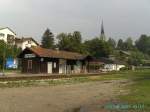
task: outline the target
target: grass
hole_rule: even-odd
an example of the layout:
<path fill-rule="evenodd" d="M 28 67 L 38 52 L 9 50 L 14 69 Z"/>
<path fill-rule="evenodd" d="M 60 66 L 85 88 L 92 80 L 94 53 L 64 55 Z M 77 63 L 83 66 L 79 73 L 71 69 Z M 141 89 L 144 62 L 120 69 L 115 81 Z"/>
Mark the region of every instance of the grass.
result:
<path fill-rule="evenodd" d="M 121 101 L 122 102 L 126 102 L 130 104 L 143 104 L 144 106 L 144 110 L 142 111 L 146 111 L 149 112 L 150 110 L 150 70 L 138 70 L 136 71 L 129 71 L 126 76 L 127 79 L 133 80 L 134 83 L 132 85 L 125 87 L 125 89 L 129 89 L 130 91 L 131 92 L 127 95 L 119 96 L 119 97 Z"/>

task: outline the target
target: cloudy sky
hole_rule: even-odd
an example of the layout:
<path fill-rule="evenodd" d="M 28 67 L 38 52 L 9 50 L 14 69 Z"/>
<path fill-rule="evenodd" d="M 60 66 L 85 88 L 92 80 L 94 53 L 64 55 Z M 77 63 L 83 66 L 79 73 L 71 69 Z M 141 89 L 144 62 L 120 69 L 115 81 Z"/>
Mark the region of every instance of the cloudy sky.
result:
<path fill-rule="evenodd" d="M 52 32 L 56 35 L 62 32 L 72 32 L 76 30 L 81 31 L 84 39 L 90 39 L 100 34 L 100 27 L 101 21 L 103 18 L 105 30 L 107 37 L 113 37 L 114 39 L 132 37 L 135 39 L 139 37 L 141 33 L 142 34 L 146 34 L 150 35 L 150 0 L 2 0 L 0 4 L 0 27 L 3 27 L 7 26 L 14 30 L 19 36 L 31 36 L 40 41 L 42 35 L 46 28 L 50 28 Z"/>

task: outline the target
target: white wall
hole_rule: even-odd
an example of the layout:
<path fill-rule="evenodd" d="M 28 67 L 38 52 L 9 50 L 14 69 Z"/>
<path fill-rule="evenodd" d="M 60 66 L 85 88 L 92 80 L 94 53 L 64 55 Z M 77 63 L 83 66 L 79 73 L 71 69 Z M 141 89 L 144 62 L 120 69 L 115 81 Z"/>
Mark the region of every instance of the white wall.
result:
<path fill-rule="evenodd" d="M 118 71 L 122 68 L 126 66 L 124 65 L 117 65 L 117 71 Z"/>
<path fill-rule="evenodd" d="M 22 42 L 24 43 L 17 44 L 17 46 L 22 48 L 23 51 L 26 47 L 30 47 L 29 48 L 33 46 L 37 46 L 37 45 L 34 41 L 30 40 L 30 42 L 26 41 Z"/>
<path fill-rule="evenodd" d="M 7 41 L 7 35 L 10 34 L 8 35 L 13 35 L 15 38 L 16 36 L 12 31 L 7 28 L 5 29 L 0 30 L 0 35 L 1 33 L 4 34 L 4 37 L 0 36 L 0 39 L 5 41 L 6 43 Z"/>
<path fill-rule="evenodd" d="M 105 64 L 104 67 L 104 69 L 107 69 L 109 71 L 118 71 L 122 68 L 126 66 L 124 65 L 112 64 Z"/>

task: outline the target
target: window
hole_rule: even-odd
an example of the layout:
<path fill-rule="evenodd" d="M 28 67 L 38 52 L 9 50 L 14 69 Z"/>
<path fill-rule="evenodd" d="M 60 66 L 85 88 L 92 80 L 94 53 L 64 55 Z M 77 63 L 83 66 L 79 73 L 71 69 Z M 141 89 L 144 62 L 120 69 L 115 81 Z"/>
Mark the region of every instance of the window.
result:
<path fill-rule="evenodd" d="M 53 63 L 54 68 L 56 68 L 56 62 Z"/>
<path fill-rule="evenodd" d="M 29 39 L 28 44 L 31 44 L 31 41 Z"/>
<path fill-rule="evenodd" d="M 74 66 L 72 64 L 71 66 L 71 70 L 74 70 Z"/>
<path fill-rule="evenodd" d="M 28 60 L 28 69 L 32 69 L 32 60 Z"/>
<path fill-rule="evenodd" d="M 15 40 L 14 41 L 14 36 L 9 34 L 7 36 L 7 41 L 9 44 L 13 44 Z"/>
<path fill-rule="evenodd" d="M 6 34 L 0 33 L 0 37 L 4 37 L 5 35 Z"/>

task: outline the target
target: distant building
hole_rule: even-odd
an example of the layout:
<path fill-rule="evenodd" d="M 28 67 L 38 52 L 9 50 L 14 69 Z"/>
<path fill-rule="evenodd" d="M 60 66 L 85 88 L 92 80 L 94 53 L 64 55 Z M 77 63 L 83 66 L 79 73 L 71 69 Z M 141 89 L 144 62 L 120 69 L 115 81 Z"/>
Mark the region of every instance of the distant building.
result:
<path fill-rule="evenodd" d="M 0 28 L 0 40 L 2 40 L 8 44 L 12 45 L 16 45 L 17 47 L 22 49 L 23 50 L 27 47 L 38 46 L 39 45 L 37 41 L 36 42 L 33 38 L 29 37 L 25 38 L 24 37 L 22 38 L 18 38 L 16 34 L 13 30 L 8 27 L 3 27 L 5 28 Z"/>
<path fill-rule="evenodd" d="M 104 58 L 100 58 L 98 59 L 92 58 L 89 63 L 91 66 L 92 64 L 92 69 L 91 67 L 90 71 L 95 71 L 96 70 L 97 71 L 99 70 L 102 71 L 100 70 L 105 71 L 118 71 L 122 68 L 126 66 L 127 65 L 123 62 L 115 59 Z"/>
<path fill-rule="evenodd" d="M 15 39 L 15 43 L 17 47 L 22 49 L 23 51 L 27 46 L 29 48 L 33 46 L 39 46 L 38 42 L 36 41 L 31 37 L 26 38 L 22 37 L 24 38 L 17 38 Z"/>
<path fill-rule="evenodd" d="M 125 62 L 123 62 L 119 60 L 113 59 L 115 60 L 106 58 L 101 58 L 101 61 L 105 63 L 104 65 L 104 69 L 106 69 L 108 71 L 119 71 L 121 68 L 126 67 L 126 66 Z"/>
<path fill-rule="evenodd" d="M 15 41 L 14 41 L 16 37 L 16 33 L 8 27 L 4 27 L 6 28 L 0 28 L 0 40 L 4 40 L 4 42 L 11 44 L 15 44 Z"/>

